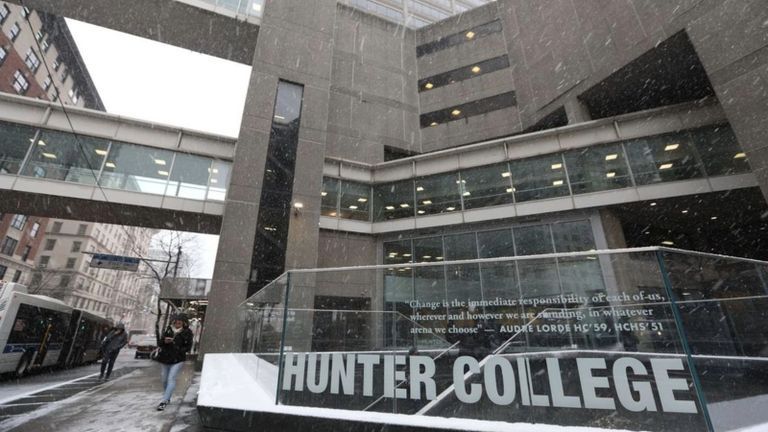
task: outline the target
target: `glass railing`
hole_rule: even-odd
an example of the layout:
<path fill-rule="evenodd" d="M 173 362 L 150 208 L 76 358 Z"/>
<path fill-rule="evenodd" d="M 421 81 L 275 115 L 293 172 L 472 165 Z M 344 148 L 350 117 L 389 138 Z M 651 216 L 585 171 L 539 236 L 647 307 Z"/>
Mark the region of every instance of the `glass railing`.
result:
<path fill-rule="evenodd" d="M 375 222 L 452 213 L 494 206 L 526 203 L 648 185 L 750 173 L 749 164 L 729 125 L 723 124 L 678 132 L 597 145 L 566 151 L 394 182 L 371 185 L 326 177 L 323 182 L 321 216 Z"/>
<path fill-rule="evenodd" d="M 223 201 L 226 196 L 231 170 L 231 162 L 214 158 L 70 133 L 5 122 L 0 122 L 0 174 L 17 175 L 61 181 L 143 193 L 196 200 Z"/>
<path fill-rule="evenodd" d="M 290 271 L 241 304 L 236 332 L 242 336 L 241 357 L 252 385 L 268 396 L 259 410 L 276 412 L 275 407 L 339 409 L 339 418 L 352 418 L 356 413 L 375 412 L 374 421 L 387 423 L 390 414 L 470 419 L 478 422 L 533 423 L 643 431 L 724 431 L 768 425 L 768 412 L 754 408 L 768 401 L 768 262 L 661 248 L 640 248 L 431 263 Z M 590 267 L 588 272 L 563 272 L 563 268 Z M 400 283 L 405 274 L 414 282 Z"/>

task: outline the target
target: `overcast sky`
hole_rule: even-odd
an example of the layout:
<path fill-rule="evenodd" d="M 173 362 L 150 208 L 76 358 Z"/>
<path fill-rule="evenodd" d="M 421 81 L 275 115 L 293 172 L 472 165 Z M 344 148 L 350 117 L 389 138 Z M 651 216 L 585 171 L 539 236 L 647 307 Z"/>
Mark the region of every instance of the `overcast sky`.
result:
<path fill-rule="evenodd" d="M 224 60 L 73 20 L 67 18 L 67 23 L 106 108 L 107 112 L 149 121 L 234 137 L 238 135 L 250 72 L 250 66 Z M 196 243 L 200 246 L 198 264 L 191 277 L 211 278 L 219 236 L 199 235 Z"/>

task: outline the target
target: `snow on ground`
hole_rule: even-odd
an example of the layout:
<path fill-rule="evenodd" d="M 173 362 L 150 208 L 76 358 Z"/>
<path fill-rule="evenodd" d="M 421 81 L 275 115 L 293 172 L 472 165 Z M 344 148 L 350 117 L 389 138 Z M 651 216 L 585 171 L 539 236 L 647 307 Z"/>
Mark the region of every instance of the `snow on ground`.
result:
<path fill-rule="evenodd" d="M 408 426 L 447 429 L 456 429 L 458 423 L 463 430 L 482 432 L 506 432 L 512 430 L 516 432 L 621 432 L 615 429 L 563 426 L 523 423 L 512 423 L 455 418 L 409 415 L 282 405 L 275 405 L 275 394 L 277 387 L 277 367 L 259 358 L 253 354 L 206 354 L 203 366 L 198 405 L 239 410 L 265 412 L 290 415 L 296 415 Z"/>
<path fill-rule="evenodd" d="M 735 400 L 719 402 L 708 404 L 710 415 L 716 430 L 728 430 L 742 432 L 764 432 L 768 431 L 768 413 L 764 407 L 768 407 L 768 394 Z"/>

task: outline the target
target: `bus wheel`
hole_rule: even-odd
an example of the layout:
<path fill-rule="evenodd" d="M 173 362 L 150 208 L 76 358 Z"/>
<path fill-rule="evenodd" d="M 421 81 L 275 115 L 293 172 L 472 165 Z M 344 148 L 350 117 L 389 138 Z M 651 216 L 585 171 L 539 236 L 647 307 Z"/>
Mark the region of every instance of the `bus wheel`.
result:
<path fill-rule="evenodd" d="M 25 354 L 19 362 L 19 363 L 16 368 L 16 376 L 20 378 L 26 375 L 27 372 L 30 365 L 31 360 L 31 356 L 29 354 Z"/>

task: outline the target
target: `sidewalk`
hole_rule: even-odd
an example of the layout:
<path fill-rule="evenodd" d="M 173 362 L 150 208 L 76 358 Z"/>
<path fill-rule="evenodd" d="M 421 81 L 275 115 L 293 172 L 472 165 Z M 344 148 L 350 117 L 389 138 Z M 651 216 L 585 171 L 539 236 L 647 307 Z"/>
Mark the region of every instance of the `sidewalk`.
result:
<path fill-rule="evenodd" d="M 104 431 L 117 432 L 195 432 L 201 430 L 195 409 L 195 404 L 199 375 L 194 373 L 194 362 L 187 362 L 178 376 L 177 386 L 171 403 L 163 413 L 155 410 L 161 398 L 160 365 L 156 364 L 139 369 L 80 394 L 59 402 L 52 403 L 23 417 L 15 418 L 12 424 L 2 424 L 2 430 L 18 432 L 100 432 Z"/>

